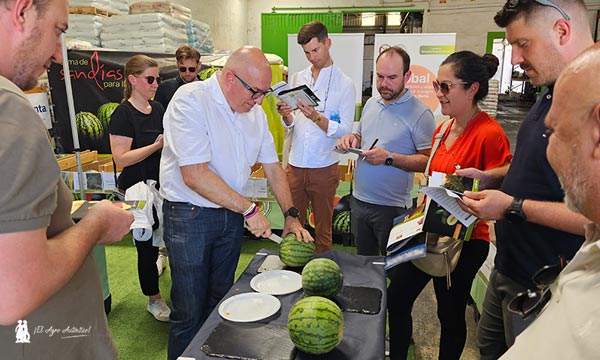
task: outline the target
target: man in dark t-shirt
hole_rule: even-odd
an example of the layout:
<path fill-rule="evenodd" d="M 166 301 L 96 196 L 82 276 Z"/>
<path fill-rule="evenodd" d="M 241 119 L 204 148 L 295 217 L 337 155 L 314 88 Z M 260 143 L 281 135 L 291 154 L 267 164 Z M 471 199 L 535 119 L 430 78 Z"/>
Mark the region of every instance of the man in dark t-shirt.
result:
<path fill-rule="evenodd" d="M 527 115 L 518 133 L 516 149 L 512 163 L 504 167 L 485 172 L 468 169 L 457 171 L 459 175 L 481 178 L 480 188 L 491 188 L 500 186 L 500 190 L 486 190 L 476 193 L 466 192 L 463 199 L 473 213 L 483 220 L 496 220 L 497 254 L 495 260 L 495 267 L 490 277 L 478 327 L 478 343 L 481 359 L 498 359 L 514 342 L 515 337 L 528 326 L 535 316 L 524 318 L 507 310 L 508 304 L 519 293 L 535 287 L 531 277 L 545 265 L 553 265 L 572 258 L 583 241 L 584 225 L 592 221 L 569 210 L 563 202 L 564 195 L 557 177 L 546 159 L 547 138 L 543 136 L 545 132 L 544 119 L 551 106 L 554 84 L 560 73 L 575 57 L 593 44 L 586 7 L 582 0 L 553 0 L 542 2 L 535 1 L 521 2 L 508 1 L 494 19 L 497 25 L 506 28 L 506 38 L 512 46 L 512 64 L 523 67 L 533 86 L 547 86 L 548 90 L 542 95 Z"/>
<path fill-rule="evenodd" d="M 165 109 L 166 109 L 176 90 L 184 84 L 199 80 L 198 73 L 201 67 L 200 54 L 198 50 L 189 45 L 182 45 L 176 51 L 176 63 L 178 71 L 178 75 L 170 79 L 163 81 L 158 88 L 154 100 L 162 104 Z"/>

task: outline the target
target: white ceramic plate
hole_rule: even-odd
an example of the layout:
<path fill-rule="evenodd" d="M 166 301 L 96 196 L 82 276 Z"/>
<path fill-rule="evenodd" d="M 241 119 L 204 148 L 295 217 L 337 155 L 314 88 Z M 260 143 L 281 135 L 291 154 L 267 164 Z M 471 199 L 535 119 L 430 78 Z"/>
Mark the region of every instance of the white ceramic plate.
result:
<path fill-rule="evenodd" d="M 244 293 L 232 296 L 221 303 L 218 310 L 220 315 L 225 319 L 236 322 L 251 322 L 260 320 L 268 317 L 276 313 L 281 306 L 280 301 L 275 297 L 271 295 L 260 293 Z"/>
<path fill-rule="evenodd" d="M 287 270 L 272 270 L 270 271 L 266 271 L 253 277 L 250 283 L 250 285 L 255 291 L 266 294 L 275 295 L 282 295 L 294 292 L 302 288 L 302 279 L 301 275 L 295 272 Z"/>

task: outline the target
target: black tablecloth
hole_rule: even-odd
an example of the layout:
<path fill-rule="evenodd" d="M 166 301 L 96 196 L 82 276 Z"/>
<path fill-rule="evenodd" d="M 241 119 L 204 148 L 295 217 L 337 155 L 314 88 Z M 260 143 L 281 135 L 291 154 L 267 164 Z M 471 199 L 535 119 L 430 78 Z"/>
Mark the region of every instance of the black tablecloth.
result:
<path fill-rule="evenodd" d="M 329 354 L 317 356 L 310 356 L 297 350 L 291 353 L 291 358 L 296 360 L 311 359 L 355 359 L 359 360 L 384 359 L 385 346 L 384 341 L 386 318 L 386 279 L 383 267 L 384 257 L 379 257 L 355 255 L 339 251 L 333 250 L 317 256 L 329 258 L 337 262 L 341 268 L 344 276 L 344 286 L 369 287 L 379 289 L 382 293 L 380 311 L 376 314 L 368 314 L 352 312 L 343 312 L 345 324 L 343 340 L 337 348 Z M 218 305 L 181 356 L 199 359 L 218 359 L 220 358 L 207 356 L 202 349 L 203 344 L 218 325 L 224 322 L 242 327 L 248 325 L 229 322 L 222 319 L 218 313 Z M 253 291 L 250 286 L 251 279 L 257 274 L 257 270 L 267 256 L 278 252 L 262 249 L 254 257 L 242 275 L 225 296 L 224 300 L 234 295 Z M 277 297 L 281 302 L 281 308 L 278 313 L 256 323 L 272 325 L 286 328 L 288 313 L 294 303 L 305 295 L 300 289 L 294 293 Z"/>

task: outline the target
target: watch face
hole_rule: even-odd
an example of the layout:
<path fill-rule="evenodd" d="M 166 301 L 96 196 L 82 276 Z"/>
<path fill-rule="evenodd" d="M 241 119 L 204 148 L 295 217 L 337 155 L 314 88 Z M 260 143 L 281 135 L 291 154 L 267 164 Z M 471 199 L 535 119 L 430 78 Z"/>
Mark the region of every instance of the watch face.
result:
<path fill-rule="evenodd" d="M 518 224 L 523 223 L 526 219 L 526 217 L 522 210 L 523 199 L 515 198 L 510 206 L 507 210 L 505 214 L 506 220 L 512 223 Z"/>
<path fill-rule="evenodd" d="M 510 210 L 505 214 L 505 218 L 508 222 L 512 223 L 517 224 L 524 222 L 525 219 L 524 218 L 518 211 Z"/>
<path fill-rule="evenodd" d="M 385 165 L 392 165 L 393 161 L 393 158 L 387 158 L 385 161 Z"/>
<path fill-rule="evenodd" d="M 288 209 L 284 215 L 285 217 L 290 216 L 298 218 L 300 214 L 298 209 L 294 207 L 293 207 L 289 209 Z"/>

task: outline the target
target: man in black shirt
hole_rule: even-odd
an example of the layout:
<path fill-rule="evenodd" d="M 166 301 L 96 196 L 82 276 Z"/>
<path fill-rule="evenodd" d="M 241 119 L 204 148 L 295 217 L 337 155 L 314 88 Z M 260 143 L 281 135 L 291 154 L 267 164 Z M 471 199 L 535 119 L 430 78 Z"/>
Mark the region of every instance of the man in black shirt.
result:
<path fill-rule="evenodd" d="M 547 138 L 542 136 L 545 132 L 544 119 L 551 106 L 554 84 L 560 73 L 575 57 L 593 44 L 586 7 L 583 0 L 508 0 L 501 11 L 494 18 L 497 25 L 506 28 L 506 38 L 512 46 L 512 63 L 523 68 L 534 86 L 547 86 L 548 90 L 542 95 L 527 115 L 518 133 L 516 149 L 512 163 L 504 167 L 483 172 L 470 169 L 456 171 L 460 175 L 481 178 L 480 187 L 491 189 L 500 185 L 500 190 L 486 190 L 476 193 L 466 192 L 464 199 L 472 213 L 485 220 L 496 220 L 497 254 L 495 260 L 495 267 L 490 277 L 478 327 L 478 344 L 482 360 L 497 359 L 514 343 L 514 338 L 533 320 L 533 316 L 523 319 L 507 310 L 507 305 L 518 293 L 535 287 L 531 277 L 543 266 L 558 263 L 560 258 L 570 260 L 583 242 L 584 224 L 591 222 L 584 217 L 569 210 L 563 202 L 564 195 L 559 182 L 546 157 Z"/>
<path fill-rule="evenodd" d="M 173 78 L 163 81 L 156 92 L 154 100 L 162 104 L 165 109 L 173 96 L 176 90 L 183 84 L 199 80 L 198 73 L 201 66 L 200 58 L 201 56 L 198 50 L 189 45 L 182 45 L 176 51 L 176 63 L 178 70 L 178 75 Z"/>

